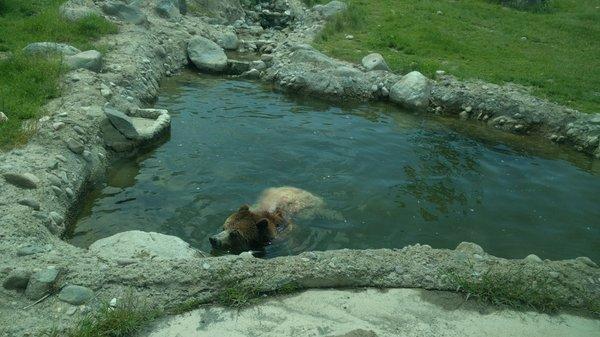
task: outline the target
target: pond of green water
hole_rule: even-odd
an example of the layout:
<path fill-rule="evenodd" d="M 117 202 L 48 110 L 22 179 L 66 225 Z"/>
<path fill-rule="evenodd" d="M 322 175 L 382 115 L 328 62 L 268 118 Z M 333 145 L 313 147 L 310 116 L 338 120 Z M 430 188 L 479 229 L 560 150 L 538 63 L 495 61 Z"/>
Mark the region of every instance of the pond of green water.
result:
<path fill-rule="evenodd" d="M 407 113 L 387 104 L 363 105 L 337 105 L 300 96 L 283 95 L 255 82 L 200 76 L 189 73 L 166 81 L 156 106 L 172 112 L 172 134 L 169 141 L 149 153 L 115 164 L 110 170 L 107 184 L 96 188 L 89 194 L 71 240 L 73 244 L 87 248 L 95 240 L 128 230 L 154 231 L 180 237 L 199 249 L 210 251 L 208 236 L 218 232 L 227 216 L 243 204 L 252 204 L 264 188 L 288 185 L 304 189 L 322 197 L 330 209 L 340 212 L 344 219 L 318 218 L 301 222 L 287 239 L 266 248 L 268 257 L 299 253 L 304 251 L 349 248 L 400 248 L 413 243 L 429 244 L 435 248 L 453 248 L 462 241 L 478 242 L 488 253 L 507 258 L 522 258 L 531 253 L 550 260 L 586 256 L 600 262 L 600 163 L 567 149 L 552 145 L 541 146 L 539 141 L 492 131 L 483 126 Z"/>

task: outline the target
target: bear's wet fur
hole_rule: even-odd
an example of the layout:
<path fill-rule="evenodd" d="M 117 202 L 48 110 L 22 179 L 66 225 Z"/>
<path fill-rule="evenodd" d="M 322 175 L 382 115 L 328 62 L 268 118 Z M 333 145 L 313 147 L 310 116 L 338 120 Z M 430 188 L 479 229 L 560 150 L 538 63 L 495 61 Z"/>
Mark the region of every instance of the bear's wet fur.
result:
<path fill-rule="evenodd" d="M 274 239 L 282 233 L 288 231 L 292 228 L 291 217 L 305 210 L 320 208 L 324 205 L 322 199 L 306 191 L 292 187 L 267 188 L 261 195 L 257 203 L 251 207 L 246 205 L 242 206 L 234 213 L 227 218 L 223 226 L 222 232 L 209 238 L 212 247 L 219 251 L 227 251 L 235 254 L 251 250 L 261 251 Z"/>

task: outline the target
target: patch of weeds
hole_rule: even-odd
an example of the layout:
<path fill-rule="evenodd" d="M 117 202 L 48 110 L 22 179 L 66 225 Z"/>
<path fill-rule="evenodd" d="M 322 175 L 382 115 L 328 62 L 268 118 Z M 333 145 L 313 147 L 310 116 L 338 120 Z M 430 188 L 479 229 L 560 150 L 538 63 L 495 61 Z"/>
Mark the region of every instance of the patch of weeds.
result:
<path fill-rule="evenodd" d="M 492 268 L 480 274 L 474 273 L 468 276 L 454 272 L 448 272 L 449 278 L 456 287 L 456 291 L 467 294 L 467 299 L 473 298 L 486 303 L 514 308 L 534 309 L 541 312 L 550 313 L 554 313 L 565 304 L 554 296 L 553 287 L 551 279 L 542 273 L 525 273 L 519 269 L 498 269 Z"/>
<path fill-rule="evenodd" d="M 225 288 L 221 290 L 217 296 L 216 301 L 219 304 L 226 307 L 237 308 L 243 308 L 255 303 L 254 300 L 260 296 L 261 294 L 258 287 L 245 285 L 232 285 Z"/>
<path fill-rule="evenodd" d="M 326 42 L 332 38 L 337 33 L 345 31 L 359 29 L 365 22 L 365 14 L 363 8 L 352 3 L 350 3 L 347 9 L 335 15 L 330 19 L 321 32 L 317 35 L 316 39 L 317 41 Z"/>
<path fill-rule="evenodd" d="M 194 299 L 187 301 L 180 304 L 169 310 L 168 314 L 175 315 L 177 315 L 194 310 L 198 308 L 202 305 L 206 303 L 206 301 L 204 300 L 197 299 Z"/>
<path fill-rule="evenodd" d="M 87 316 L 78 323 L 76 327 L 67 332 L 66 337 L 123 337 L 130 336 L 137 332 L 149 322 L 155 319 L 161 315 L 161 311 L 150 307 L 147 303 L 133 297 L 133 295 L 129 295 L 117 303 L 116 307 L 112 307 L 107 303 L 103 304 L 98 310 Z"/>

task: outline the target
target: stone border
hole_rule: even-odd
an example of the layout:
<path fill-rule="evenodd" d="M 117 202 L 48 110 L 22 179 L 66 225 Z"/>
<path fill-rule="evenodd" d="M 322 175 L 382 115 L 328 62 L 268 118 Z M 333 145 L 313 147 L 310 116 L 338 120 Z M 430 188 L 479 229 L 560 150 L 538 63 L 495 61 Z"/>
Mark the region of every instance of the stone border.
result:
<path fill-rule="evenodd" d="M 155 261 L 151 259 L 107 260 L 62 241 L 59 237 L 64 233 L 86 193 L 87 186 L 103 179 L 107 167 L 113 159 L 140 151 L 136 146 L 119 153 L 107 149 L 111 126 L 102 110 L 107 104 L 121 111 L 139 113 L 141 106 L 152 104 L 159 91 L 159 80 L 188 64 L 187 43 L 195 34 L 216 39 L 231 28 L 209 24 L 207 19 L 188 16 L 164 19 L 152 10 L 151 1 L 146 0 L 147 9 L 134 20 L 140 24 L 120 23 L 120 33 L 103 39 L 112 51 L 103 57 L 104 65 L 101 74 L 87 69 L 77 69 L 66 74 L 63 79 L 64 95 L 44 106 L 48 116 L 39 119 L 36 133 L 26 147 L 13 150 L 0 156 L 0 191 L 0 255 L 4 258 L 0 261 L 3 283 L 15 282 L 17 290 L 34 283 L 26 294 L 0 287 L 0 316 L 15 324 L 0 326 L 0 336 L 26 335 L 54 325 L 67 326 L 80 316 L 74 314 L 104 300 L 120 297 L 126 289 L 132 289 L 158 307 L 172 307 L 188 303 L 209 301 L 227 284 L 250 284 L 267 293 L 289 283 L 302 288 L 327 287 L 413 287 L 429 289 L 456 290 L 448 275 L 452 274 L 473 277 L 492 268 L 516 274 L 523 283 L 534 282 L 540 277 L 551 280 L 549 295 L 569 307 L 583 308 L 589 299 L 598 300 L 600 296 L 600 269 L 587 258 L 563 261 L 542 261 L 534 256 L 524 260 L 506 260 L 487 255 L 479 246 L 463 243 L 454 251 L 417 245 L 394 250 L 345 250 L 303 254 L 266 260 L 236 256 L 186 259 L 174 261 Z M 403 77 L 381 70 L 365 72 L 355 65 L 331 59 L 306 45 L 322 25 L 322 20 L 311 12 L 298 12 L 299 0 L 292 3 L 300 24 L 293 32 L 273 31 L 269 42 L 252 37 L 256 28 L 240 26 L 237 32 L 250 38 L 240 42 L 241 48 L 248 50 L 272 50 L 261 57 L 261 63 L 250 62 L 246 76 L 258 76 L 276 83 L 283 88 L 304 90 L 318 95 L 370 99 L 389 96 L 391 87 Z M 94 292 L 94 299 L 86 305 L 74 307 L 52 296 L 33 306 L 35 296 L 71 285 L 86 287 Z M 464 85 L 447 79 L 451 85 L 432 85 L 431 102 L 441 101 L 452 110 L 456 100 L 446 99 L 441 88 L 460 88 Z M 91 0 L 72 0 L 73 4 L 84 3 L 82 12 L 99 10 Z M 477 95 L 464 93 L 468 99 L 475 99 Z M 307 72 L 316 71 L 313 77 L 304 76 Z"/>

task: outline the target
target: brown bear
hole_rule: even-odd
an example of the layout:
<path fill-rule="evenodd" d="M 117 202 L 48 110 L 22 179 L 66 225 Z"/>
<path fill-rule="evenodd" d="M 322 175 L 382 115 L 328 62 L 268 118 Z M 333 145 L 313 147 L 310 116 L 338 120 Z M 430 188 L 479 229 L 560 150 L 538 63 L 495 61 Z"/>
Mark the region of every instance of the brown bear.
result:
<path fill-rule="evenodd" d="M 321 208 L 324 204 L 322 199 L 306 191 L 292 187 L 278 187 L 265 190 L 255 205 L 251 207 L 246 205 L 242 206 L 234 213 L 227 218 L 223 226 L 223 231 L 209 238 L 209 242 L 214 249 L 221 251 L 227 251 L 235 254 L 251 250 L 262 250 L 281 234 L 287 232 L 292 229 L 291 217 L 300 213 Z"/>

